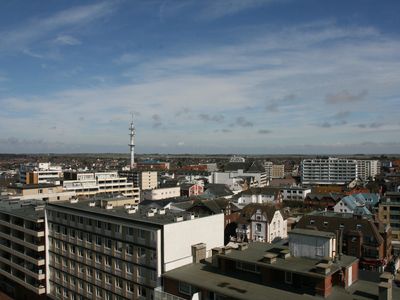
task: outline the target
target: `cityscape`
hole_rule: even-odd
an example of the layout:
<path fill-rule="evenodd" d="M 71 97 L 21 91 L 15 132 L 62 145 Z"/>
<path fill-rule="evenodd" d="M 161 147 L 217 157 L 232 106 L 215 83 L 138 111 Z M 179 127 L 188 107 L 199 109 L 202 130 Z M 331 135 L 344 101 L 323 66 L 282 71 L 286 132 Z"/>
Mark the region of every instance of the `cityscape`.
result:
<path fill-rule="evenodd" d="M 395 1 L 240 0 L 64 1 L 27 2 L 18 0 L 0 2 L 0 300 L 86 299 L 115 300 L 257 300 L 266 299 L 389 300 L 400 299 L 400 59 L 400 4 Z"/>

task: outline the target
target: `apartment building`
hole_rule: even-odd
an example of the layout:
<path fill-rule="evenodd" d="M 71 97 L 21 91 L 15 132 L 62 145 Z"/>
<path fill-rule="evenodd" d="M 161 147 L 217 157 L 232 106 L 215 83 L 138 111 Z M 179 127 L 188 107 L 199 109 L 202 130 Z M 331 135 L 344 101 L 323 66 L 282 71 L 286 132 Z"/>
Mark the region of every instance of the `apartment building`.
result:
<path fill-rule="evenodd" d="M 48 239 L 49 259 L 49 273 L 48 282 L 50 287 L 49 294 L 51 299 L 153 299 L 153 290 L 161 284 L 160 274 L 189 263 L 193 261 L 191 246 L 202 242 L 206 242 L 205 253 L 209 253 L 213 247 L 223 244 L 224 214 L 217 214 L 200 218 L 185 212 L 175 213 L 169 210 L 133 206 L 124 201 L 124 205 L 120 205 L 114 201 L 95 201 L 63 202 L 51 203 L 47 206 L 46 215 L 49 231 Z"/>
<path fill-rule="evenodd" d="M 267 161 L 263 163 L 265 164 L 264 165 L 265 171 L 268 179 L 272 179 L 283 178 L 285 177 L 284 166 L 283 164 L 274 164 L 273 162 Z"/>
<path fill-rule="evenodd" d="M 357 295 L 352 295 L 350 290 L 358 280 L 358 258 L 344 255 L 337 257 L 335 234 L 327 232 L 318 232 L 310 230 L 295 230 L 290 233 L 289 246 L 277 244 L 255 242 L 251 243 L 241 243 L 220 248 L 213 248 L 212 263 L 194 263 L 166 272 L 163 276 L 163 291 L 158 293 L 166 298 L 156 297 L 156 299 L 173 299 L 172 295 L 186 299 L 250 299 L 254 300 L 275 299 L 308 299 L 328 297 L 334 293 L 338 299 L 352 299 Z M 373 291 L 378 291 L 375 283 L 369 285 Z"/>
<path fill-rule="evenodd" d="M 295 228 L 308 229 L 315 229 L 319 231 L 325 231 L 340 234 L 342 231 L 342 252 L 347 255 L 355 256 L 360 259 L 360 264 L 367 268 L 378 270 L 383 268 L 391 258 L 392 246 L 392 232 L 390 227 L 380 222 L 376 222 L 371 218 L 355 216 L 349 213 L 319 212 L 314 212 L 303 216 L 297 224 Z"/>
<path fill-rule="evenodd" d="M 348 159 L 342 158 L 335 158 L 331 157 L 329 158 L 318 158 L 306 159 L 302 160 L 301 169 L 301 177 L 302 183 L 307 185 L 320 184 L 338 184 L 343 185 L 348 183 L 352 181 L 358 177 L 357 166 L 357 160 Z"/>
<path fill-rule="evenodd" d="M 118 172 L 121 177 L 125 177 L 127 178 L 129 182 L 133 182 L 134 186 L 140 188 L 141 191 L 145 190 L 154 189 L 158 187 L 158 172 L 156 171 L 146 171 L 136 170 L 132 170 L 120 171 Z"/>
<path fill-rule="evenodd" d="M 63 187 L 59 185 L 49 184 L 27 184 L 17 183 L 11 185 L 7 187 L 7 194 L 10 199 L 29 200 L 40 200 L 48 202 L 49 201 L 64 201 L 70 199 L 76 195 L 75 191 L 64 191 Z"/>
<path fill-rule="evenodd" d="M 277 209 L 273 206 L 260 204 L 248 204 L 241 211 L 237 223 L 236 236 L 238 241 L 254 241 L 267 242 L 269 243 L 276 240 L 287 238 L 287 223 L 285 215 L 282 211 Z"/>
<path fill-rule="evenodd" d="M 380 172 L 380 164 L 378 160 L 357 160 L 357 166 L 358 178 L 359 178 L 365 181 L 369 179 L 374 179 Z"/>
<path fill-rule="evenodd" d="M 4 200 L 0 202 L 0 289 L 14 299 L 46 299 L 46 261 L 45 242 L 46 234 L 44 204 L 42 201 L 8 201 Z"/>
<path fill-rule="evenodd" d="M 65 191 L 74 191 L 77 196 L 93 196 L 101 193 L 106 194 L 121 194 L 127 197 L 131 197 L 140 202 L 140 193 L 139 188 L 135 187 L 132 182 L 128 182 L 127 177 L 120 177 L 117 171 L 105 172 L 88 172 L 66 171 L 64 175 L 63 187 Z"/>
<path fill-rule="evenodd" d="M 400 252 L 400 192 L 387 192 L 383 198 L 382 197 L 381 202 L 379 205 L 379 212 L 378 210 L 379 219 L 384 223 L 388 225 L 392 228 L 392 233 L 393 241 L 392 241 L 394 253 L 399 256 Z"/>
<path fill-rule="evenodd" d="M 41 184 L 46 183 L 55 184 L 59 185 L 63 177 L 63 172 L 61 166 L 55 166 L 50 163 L 29 163 L 20 165 L 19 172 L 19 181 L 23 184 Z"/>
<path fill-rule="evenodd" d="M 311 189 L 310 188 L 300 187 L 283 187 L 285 188 L 281 188 L 282 200 L 287 201 L 304 201 L 307 195 L 311 193 Z"/>
<path fill-rule="evenodd" d="M 244 205 L 252 203 L 259 203 L 280 204 L 282 201 L 282 197 L 281 190 L 278 188 L 262 187 L 264 188 L 251 188 L 246 190 L 241 193 L 238 199 L 238 204 L 244 204 Z"/>

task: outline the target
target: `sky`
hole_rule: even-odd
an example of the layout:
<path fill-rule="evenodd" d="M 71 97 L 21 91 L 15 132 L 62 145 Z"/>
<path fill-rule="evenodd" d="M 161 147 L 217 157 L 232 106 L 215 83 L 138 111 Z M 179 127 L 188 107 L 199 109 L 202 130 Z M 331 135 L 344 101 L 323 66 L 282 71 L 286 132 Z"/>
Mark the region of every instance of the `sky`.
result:
<path fill-rule="evenodd" d="M 400 1 L 345 0 L 341 1 L 301 0 L 225 0 L 57 1 L 34 1 L 2 0 L 0 4 L 0 153 L 50 153 L 128 152 L 129 124 L 133 113 L 136 129 L 136 153 L 320 154 L 400 153 L 400 5 Z"/>

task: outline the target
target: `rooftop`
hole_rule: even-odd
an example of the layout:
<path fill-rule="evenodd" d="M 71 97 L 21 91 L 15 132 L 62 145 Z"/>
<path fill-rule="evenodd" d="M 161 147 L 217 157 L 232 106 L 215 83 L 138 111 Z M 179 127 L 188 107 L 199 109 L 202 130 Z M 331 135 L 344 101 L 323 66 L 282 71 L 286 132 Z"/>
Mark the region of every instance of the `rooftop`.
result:
<path fill-rule="evenodd" d="M 38 200 L 2 200 L 0 203 L 0 212 L 4 212 L 8 214 L 28 220 L 35 221 L 35 222 L 42 219 L 44 220 L 44 209 L 45 202 Z"/>
<path fill-rule="evenodd" d="M 48 207 L 58 207 L 71 210 L 82 211 L 91 214 L 98 214 L 109 218 L 110 217 L 127 220 L 162 226 L 168 224 L 177 222 L 176 218 L 182 217 L 182 221 L 186 220 L 193 216 L 191 213 L 185 212 L 175 212 L 165 208 L 165 214 L 158 213 L 160 211 L 153 208 L 144 206 L 138 206 L 137 212 L 133 213 L 128 213 L 126 208 L 123 206 L 114 206 L 110 209 L 106 209 L 104 206 L 104 202 L 111 203 L 114 201 L 118 201 L 118 199 L 108 199 L 106 200 L 95 200 L 97 201 L 87 200 L 82 200 L 77 203 L 73 203 L 66 201 L 54 203 L 50 203 Z M 96 206 L 89 206 L 93 201 Z M 133 198 L 131 202 L 134 202 Z"/>

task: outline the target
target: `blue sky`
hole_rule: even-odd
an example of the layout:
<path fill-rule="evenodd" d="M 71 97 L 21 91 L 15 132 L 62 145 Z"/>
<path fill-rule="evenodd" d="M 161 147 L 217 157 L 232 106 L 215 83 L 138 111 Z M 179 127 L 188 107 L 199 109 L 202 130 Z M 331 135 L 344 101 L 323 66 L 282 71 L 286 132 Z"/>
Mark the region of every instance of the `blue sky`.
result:
<path fill-rule="evenodd" d="M 264 153 L 269 154 L 292 153 L 400 153 L 400 32 L 400 1 L 243 0 L 183 1 L 6 1 L 0 1 L 0 152 L 128 152 L 128 125 L 133 111 L 137 130 L 137 153 Z"/>

